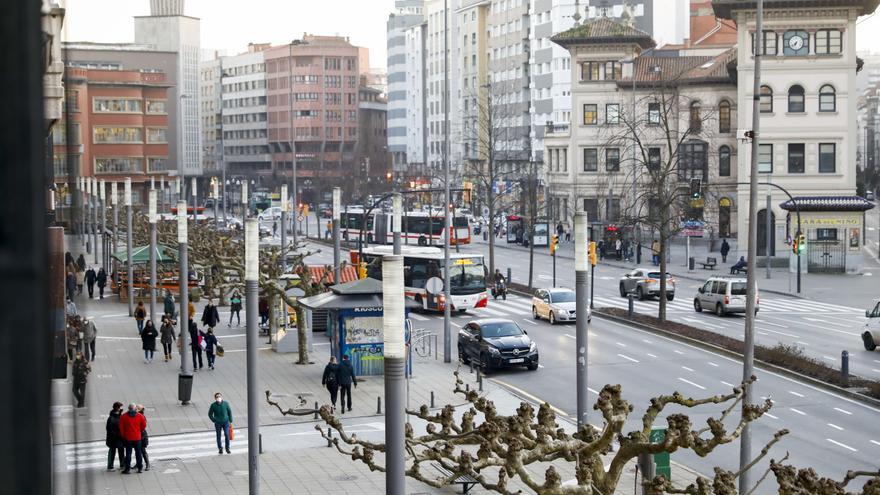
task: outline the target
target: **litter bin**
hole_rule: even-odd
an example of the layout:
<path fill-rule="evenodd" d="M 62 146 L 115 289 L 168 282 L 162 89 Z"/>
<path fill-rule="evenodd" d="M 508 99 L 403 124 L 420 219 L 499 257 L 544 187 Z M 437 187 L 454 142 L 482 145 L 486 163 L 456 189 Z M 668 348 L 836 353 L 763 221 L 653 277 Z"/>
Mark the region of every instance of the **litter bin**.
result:
<path fill-rule="evenodd" d="M 695 268 L 695 259 L 694 257 L 690 257 L 688 261 L 688 267 L 689 271 L 693 271 Z"/>
<path fill-rule="evenodd" d="M 484 230 L 482 233 L 483 239 L 483 241 L 487 241 L 488 239 L 488 231 Z"/>
<path fill-rule="evenodd" d="M 193 382 L 193 375 L 184 375 L 180 374 L 178 382 L 178 400 L 183 404 L 188 404 L 191 399 L 192 388 Z"/>

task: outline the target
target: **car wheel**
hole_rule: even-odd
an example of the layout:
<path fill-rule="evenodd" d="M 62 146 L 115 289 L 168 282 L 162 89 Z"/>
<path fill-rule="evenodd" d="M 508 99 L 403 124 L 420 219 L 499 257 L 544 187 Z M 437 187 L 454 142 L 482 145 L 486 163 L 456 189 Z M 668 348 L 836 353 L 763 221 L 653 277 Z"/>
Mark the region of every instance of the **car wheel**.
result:
<path fill-rule="evenodd" d="M 667 301 L 673 301 L 674 299 L 674 293 L 672 294 L 667 294 L 666 297 Z"/>
<path fill-rule="evenodd" d="M 536 320 L 540 319 L 540 317 L 537 311 L 536 307 L 533 306 L 532 309 L 532 313 L 533 319 L 537 319 Z"/>
<path fill-rule="evenodd" d="M 873 339 L 872 333 L 866 331 L 862 335 L 865 350 L 870 351 L 874 351 L 877 346 Z"/>
<path fill-rule="evenodd" d="M 418 239 L 418 244 L 419 246 L 423 246 L 427 245 L 427 240 L 424 236 L 420 236 Z"/>
<path fill-rule="evenodd" d="M 725 316 L 725 312 L 723 307 L 721 303 L 717 303 L 716 306 L 715 311 L 716 315 L 720 317 L 724 317 Z"/>
<path fill-rule="evenodd" d="M 645 300 L 645 296 L 644 292 L 643 287 L 639 286 L 637 290 L 638 299 L 641 300 Z"/>
<path fill-rule="evenodd" d="M 619 292 L 621 297 L 626 297 L 627 293 L 627 291 L 626 291 L 623 283 L 621 282 L 619 285 Z"/>
<path fill-rule="evenodd" d="M 695 299 L 694 302 L 694 308 L 695 312 L 702 312 L 702 307 L 700 302 L 699 299 Z"/>
<path fill-rule="evenodd" d="M 556 323 L 556 319 L 555 315 L 553 311 L 550 311 L 549 314 L 548 320 L 551 325 L 555 325 Z"/>
<path fill-rule="evenodd" d="M 530 363 L 527 367 L 527 368 L 529 371 L 533 371 L 537 370 L 539 366 L 538 363 Z"/>

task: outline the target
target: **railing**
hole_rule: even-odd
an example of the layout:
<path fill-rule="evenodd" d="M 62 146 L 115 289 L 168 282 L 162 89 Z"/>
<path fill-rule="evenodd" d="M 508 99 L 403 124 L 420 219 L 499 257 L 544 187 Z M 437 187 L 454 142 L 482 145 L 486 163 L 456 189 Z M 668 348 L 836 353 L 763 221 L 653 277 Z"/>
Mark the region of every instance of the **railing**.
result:
<path fill-rule="evenodd" d="M 420 357 L 429 357 L 433 354 L 436 361 L 438 358 L 438 335 L 434 331 L 423 329 L 416 329 L 411 330 L 410 343 L 410 347 L 411 351 Z"/>

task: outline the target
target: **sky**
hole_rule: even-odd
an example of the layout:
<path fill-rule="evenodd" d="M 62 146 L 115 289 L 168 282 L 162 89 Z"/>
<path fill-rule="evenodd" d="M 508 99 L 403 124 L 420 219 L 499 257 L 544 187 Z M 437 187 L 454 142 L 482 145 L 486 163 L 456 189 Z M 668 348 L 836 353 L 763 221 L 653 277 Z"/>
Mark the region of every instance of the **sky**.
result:
<path fill-rule="evenodd" d="M 386 21 L 394 6 L 394 0 L 186 0 L 185 14 L 201 19 L 201 48 L 224 51 L 228 55 L 245 52 L 249 42 L 283 44 L 302 37 L 303 33 L 347 36 L 354 45 L 369 47 L 371 68 L 384 68 L 386 64 Z M 131 42 L 134 37 L 133 16 L 149 15 L 149 0 L 61 0 L 68 10 L 65 25 L 68 41 L 117 42 Z M 860 18 L 857 31 L 857 50 L 880 53 L 880 13 Z M 654 0 L 660 3 L 668 0 Z"/>

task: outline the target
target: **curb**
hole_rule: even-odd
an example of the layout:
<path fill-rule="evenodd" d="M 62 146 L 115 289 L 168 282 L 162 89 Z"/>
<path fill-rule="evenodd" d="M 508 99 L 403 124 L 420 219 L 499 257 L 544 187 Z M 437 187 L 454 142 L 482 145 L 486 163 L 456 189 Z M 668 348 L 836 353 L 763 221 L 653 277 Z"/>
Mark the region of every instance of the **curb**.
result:
<path fill-rule="evenodd" d="M 625 318 L 603 313 L 599 310 L 593 310 L 592 316 L 631 326 L 679 341 L 735 359 L 742 359 L 743 355 L 725 348 L 655 327 L 655 326 L 629 320 Z M 836 385 L 830 384 L 826 382 L 773 364 L 767 363 L 756 358 L 755 363 L 756 367 L 788 377 L 838 394 L 880 408 L 880 400 Z"/>

